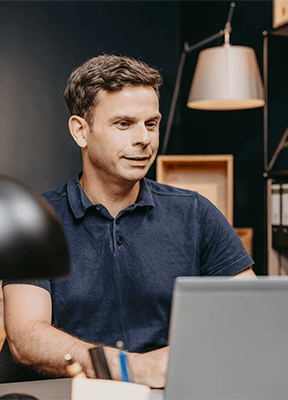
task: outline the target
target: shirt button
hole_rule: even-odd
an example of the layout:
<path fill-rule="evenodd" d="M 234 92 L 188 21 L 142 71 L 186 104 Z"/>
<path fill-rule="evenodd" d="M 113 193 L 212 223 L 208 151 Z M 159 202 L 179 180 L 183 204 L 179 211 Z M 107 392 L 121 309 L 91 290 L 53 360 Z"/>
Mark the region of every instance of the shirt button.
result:
<path fill-rule="evenodd" d="M 117 225 L 121 224 L 120 223 L 120 219 L 117 219 L 116 222 Z"/>
<path fill-rule="evenodd" d="M 98 204 L 95 206 L 96 210 L 100 211 L 102 209 L 102 205 L 100 204 Z"/>
<path fill-rule="evenodd" d="M 122 242 L 121 238 L 117 238 L 116 241 L 119 246 L 120 246 Z"/>

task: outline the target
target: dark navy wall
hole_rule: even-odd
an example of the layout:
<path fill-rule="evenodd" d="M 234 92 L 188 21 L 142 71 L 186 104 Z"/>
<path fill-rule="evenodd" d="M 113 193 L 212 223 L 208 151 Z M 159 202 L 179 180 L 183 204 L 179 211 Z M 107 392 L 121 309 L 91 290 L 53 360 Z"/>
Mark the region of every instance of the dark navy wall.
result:
<path fill-rule="evenodd" d="M 62 96 L 66 81 L 71 71 L 89 58 L 105 52 L 126 55 L 140 58 L 161 70 L 164 80 L 161 92 L 161 110 L 163 117 L 161 128 L 161 142 L 164 134 L 181 52 L 185 40 L 192 44 L 213 34 L 223 28 L 227 18 L 230 2 L 226 1 L 65 1 L 1 1 L 0 6 L 0 121 L 1 130 L 0 172 L 17 177 L 40 192 L 62 183 L 76 175 L 81 167 L 80 152 L 70 137 L 67 127 L 68 113 Z M 185 106 L 198 53 L 187 56 L 180 99 L 168 148 L 169 154 L 233 154 L 235 161 L 235 174 L 234 225 L 238 227 L 254 227 L 254 253 L 256 264 L 256 272 L 261 273 L 263 262 L 263 200 L 262 109 L 225 112 L 210 112 L 190 110 Z M 246 45 L 255 49 L 262 72 L 262 31 L 272 25 L 272 1 L 237 1 L 232 22 L 231 43 L 237 45 Z M 288 53 L 286 43 L 275 44 L 271 68 L 276 71 L 271 92 L 271 114 L 268 120 L 275 121 L 274 147 L 288 121 L 281 118 L 287 107 L 287 93 L 285 83 L 285 67 Z M 155 166 L 148 176 L 155 179 Z M 278 60 L 282 66 L 278 73 Z"/>
<path fill-rule="evenodd" d="M 0 118 L 1 133 L 0 160 L 0 172 L 20 179 L 38 191 L 42 192 L 75 176 L 81 168 L 80 153 L 78 148 L 70 137 L 67 127 L 68 113 L 62 97 L 66 81 L 72 70 L 91 57 L 104 53 L 112 53 L 130 56 L 141 59 L 161 70 L 164 78 L 161 101 L 161 109 L 164 125 L 172 95 L 179 56 L 180 36 L 180 2 L 122 1 L 53 1 L 11 2 L 1 1 L 0 6 Z M 153 168 L 149 176 L 156 175 Z"/>

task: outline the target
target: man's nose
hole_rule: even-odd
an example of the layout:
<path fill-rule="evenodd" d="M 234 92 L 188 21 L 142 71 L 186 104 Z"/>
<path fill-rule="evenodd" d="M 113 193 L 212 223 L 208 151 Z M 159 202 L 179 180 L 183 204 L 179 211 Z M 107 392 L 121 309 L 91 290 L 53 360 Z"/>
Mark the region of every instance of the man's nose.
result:
<path fill-rule="evenodd" d="M 135 146 L 140 145 L 144 147 L 144 146 L 148 146 L 151 142 L 150 136 L 148 131 L 145 125 L 139 125 L 141 126 L 136 126 L 133 133 L 132 141 L 132 145 Z"/>

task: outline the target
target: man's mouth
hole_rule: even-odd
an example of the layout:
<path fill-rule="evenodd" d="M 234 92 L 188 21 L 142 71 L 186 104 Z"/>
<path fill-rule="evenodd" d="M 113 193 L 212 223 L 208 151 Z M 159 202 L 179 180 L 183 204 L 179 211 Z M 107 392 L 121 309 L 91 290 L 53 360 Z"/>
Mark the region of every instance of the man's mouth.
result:
<path fill-rule="evenodd" d="M 146 156 L 141 157 L 138 156 L 134 157 L 123 157 L 126 159 L 132 161 L 145 161 L 149 159 L 149 158 L 150 157 Z"/>

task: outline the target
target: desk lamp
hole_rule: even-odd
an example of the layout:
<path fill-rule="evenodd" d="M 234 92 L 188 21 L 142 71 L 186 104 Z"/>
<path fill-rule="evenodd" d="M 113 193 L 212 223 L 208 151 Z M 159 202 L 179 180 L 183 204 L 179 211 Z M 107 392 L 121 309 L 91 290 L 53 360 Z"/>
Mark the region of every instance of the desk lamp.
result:
<path fill-rule="evenodd" d="M 48 278 L 69 274 L 69 261 L 68 250 L 64 233 L 59 220 L 55 212 L 45 199 L 29 188 L 16 180 L 5 176 L 0 176 L 0 279 Z"/>
<path fill-rule="evenodd" d="M 179 65 L 175 87 L 168 119 L 162 150 L 162 154 L 166 153 L 169 138 L 179 93 L 182 78 L 183 70 L 187 54 L 223 36 L 225 44 L 201 51 L 199 55 L 188 99 L 187 107 L 200 110 L 237 110 L 261 107 L 265 105 L 263 85 L 255 53 L 252 48 L 241 46 L 232 46 L 230 43 L 231 23 L 233 12 L 235 7 L 235 3 L 231 3 L 227 21 L 224 29 L 208 38 L 192 46 L 185 42 Z"/>
<path fill-rule="evenodd" d="M 69 263 L 68 250 L 64 233 L 59 220 L 52 207 L 47 203 L 45 199 L 32 190 L 15 179 L 0 175 L 0 279 L 14 279 L 45 278 L 61 276 L 69 274 Z M 33 396 L 21 393 L 10 393 L 0 397 L 1 399 L 38 400 Z"/>

